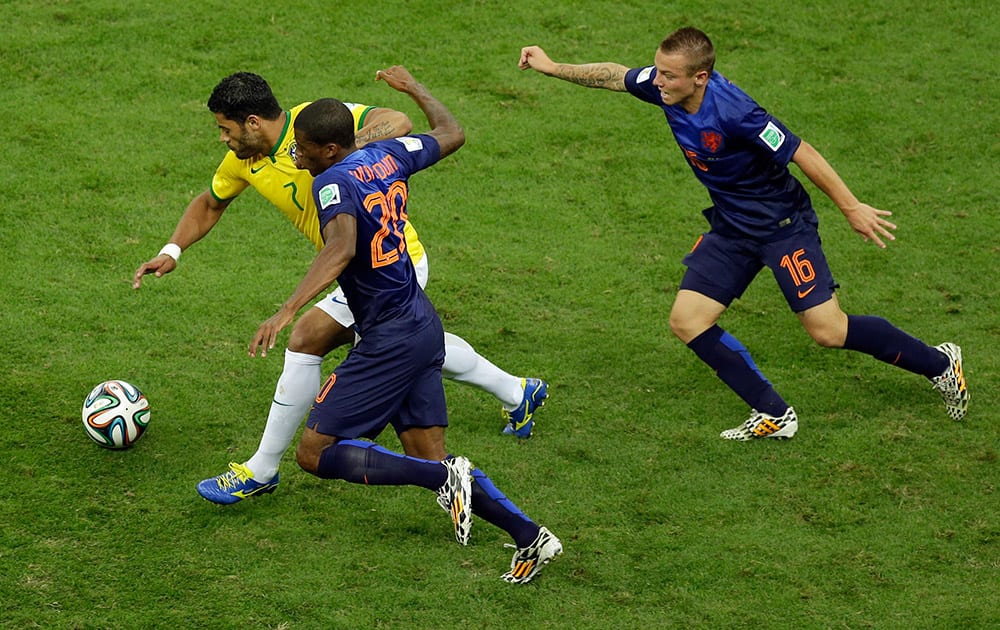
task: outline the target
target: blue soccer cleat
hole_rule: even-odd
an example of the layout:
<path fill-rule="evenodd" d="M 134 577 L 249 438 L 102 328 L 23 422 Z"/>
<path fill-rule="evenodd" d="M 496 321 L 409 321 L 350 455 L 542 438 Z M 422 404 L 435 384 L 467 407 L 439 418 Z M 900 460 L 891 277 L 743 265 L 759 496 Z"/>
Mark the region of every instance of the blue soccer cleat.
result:
<path fill-rule="evenodd" d="M 276 488 L 279 481 L 278 473 L 271 480 L 262 483 L 255 481 L 252 477 L 252 472 L 245 465 L 232 462 L 229 464 L 230 470 L 224 474 L 201 481 L 197 486 L 197 491 L 203 498 L 218 504 L 232 504 L 247 498 L 261 494 L 272 493 Z"/>
<path fill-rule="evenodd" d="M 509 411 L 505 409 L 503 412 L 508 421 L 502 432 L 506 435 L 515 435 L 521 439 L 531 438 L 534 422 L 533 413 L 543 405 L 548 396 L 547 391 L 548 386 L 546 382 L 536 378 L 526 378 L 521 381 L 524 393 L 521 404 L 513 410 Z"/>

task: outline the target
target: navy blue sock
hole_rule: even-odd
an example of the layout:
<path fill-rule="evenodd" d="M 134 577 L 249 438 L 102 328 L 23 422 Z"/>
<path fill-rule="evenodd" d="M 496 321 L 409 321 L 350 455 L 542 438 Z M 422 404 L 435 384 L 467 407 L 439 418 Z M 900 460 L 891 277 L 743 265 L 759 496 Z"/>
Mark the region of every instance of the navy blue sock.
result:
<path fill-rule="evenodd" d="M 783 415 L 789 406 L 776 391 L 771 384 L 758 369 L 746 348 L 736 339 L 716 324 L 687 344 L 690 349 L 704 362 L 715 371 L 719 378 L 753 409 L 774 416 Z"/>
<path fill-rule="evenodd" d="M 316 476 L 327 479 L 340 479 L 353 483 L 369 485 L 414 485 L 435 491 L 445 484 L 448 475 L 447 470 L 440 462 L 411 457 L 388 450 L 374 443 L 360 440 L 342 440 L 326 448 L 321 454 Z"/>
<path fill-rule="evenodd" d="M 923 375 L 928 378 L 939 376 L 948 368 L 949 360 L 942 352 L 909 335 L 881 317 L 849 315 L 848 320 L 848 328 L 844 348 L 868 354 L 881 361 L 894 365 L 911 372 Z"/>
<path fill-rule="evenodd" d="M 447 481 L 447 469 L 438 461 L 418 459 L 390 451 L 374 443 L 357 440 L 343 440 L 326 448 L 321 455 L 316 476 L 328 479 L 341 479 L 353 483 L 369 485 L 414 485 L 437 491 Z M 495 487 L 490 479 L 480 469 L 473 469 L 472 474 L 472 506 L 473 514 L 502 529 L 511 535 L 518 547 L 526 547 L 533 542 L 540 528 L 524 514 L 514 503 Z"/>
<path fill-rule="evenodd" d="M 537 536 L 540 527 L 529 519 L 514 503 L 495 487 L 491 480 L 477 468 L 472 470 L 472 511 L 474 516 L 481 518 L 507 532 L 512 537 L 519 548 L 529 546 Z"/>

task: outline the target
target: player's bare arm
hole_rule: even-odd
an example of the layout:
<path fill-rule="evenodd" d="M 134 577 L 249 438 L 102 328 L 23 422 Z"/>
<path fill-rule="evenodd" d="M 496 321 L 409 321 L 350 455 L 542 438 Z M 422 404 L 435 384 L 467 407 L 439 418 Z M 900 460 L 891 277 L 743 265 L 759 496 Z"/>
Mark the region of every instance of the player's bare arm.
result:
<path fill-rule="evenodd" d="M 274 347 L 278 333 L 292 322 L 299 310 L 332 284 L 355 255 L 357 232 L 356 217 L 345 212 L 337 215 L 324 226 L 323 233 L 325 245 L 319 253 L 293 293 L 273 316 L 260 325 L 249 346 L 249 355 L 253 358 L 260 347 L 262 357 L 267 357 L 267 351 Z"/>
<path fill-rule="evenodd" d="M 818 151 L 807 142 L 803 141 L 791 159 L 812 182 L 834 202 L 846 217 L 853 230 L 862 236 L 866 241 L 870 240 L 881 248 L 887 247 L 882 239 L 893 241 L 896 237 L 888 230 L 896 230 L 896 225 L 885 218 L 892 215 L 890 211 L 877 209 L 858 200 L 833 168 Z"/>
<path fill-rule="evenodd" d="M 169 242 L 177 246 L 182 251 L 205 236 L 219 221 L 230 200 L 218 201 L 207 189 L 192 200 L 179 221 Z M 143 276 L 149 274 L 159 277 L 174 270 L 177 265 L 177 259 L 165 253 L 161 253 L 139 266 L 133 277 L 133 288 L 140 288 Z"/>
<path fill-rule="evenodd" d="M 388 69 L 380 70 L 376 74 L 376 80 L 382 80 L 398 91 L 408 94 L 420 107 L 431 126 L 430 134 L 439 142 L 442 159 L 454 152 L 464 144 L 465 140 L 464 130 L 448 109 L 428 91 L 426 87 L 415 80 L 408 70 L 401 66 L 394 66 Z"/>
<path fill-rule="evenodd" d="M 553 62 L 539 46 L 529 46 L 522 48 L 518 66 L 523 70 L 530 68 L 547 75 L 587 87 L 604 89 L 622 92 L 626 90 L 624 81 L 628 68 L 623 65 L 611 62 L 605 62 L 581 64 L 569 64 Z"/>
<path fill-rule="evenodd" d="M 388 108 L 375 108 L 369 112 L 365 119 L 365 124 L 356 134 L 356 146 L 359 148 L 371 142 L 379 140 L 399 137 L 411 133 L 413 126 L 412 122 L 405 113 Z"/>

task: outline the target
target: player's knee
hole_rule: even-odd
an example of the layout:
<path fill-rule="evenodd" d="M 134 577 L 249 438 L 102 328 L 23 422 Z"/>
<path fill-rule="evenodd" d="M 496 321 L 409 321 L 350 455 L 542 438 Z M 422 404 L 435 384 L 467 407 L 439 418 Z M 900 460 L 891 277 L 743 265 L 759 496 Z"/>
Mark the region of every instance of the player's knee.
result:
<path fill-rule="evenodd" d="M 435 461 L 443 461 L 448 455 L 445 446 L 443 427 L 428 427 L 426 428 L 412 428 L 398 434 L 406 456 Z"/>
<path fill-rule="evenodd" d="M 289 336 L 288 349 L 294 352 L 319 356 L 324 356 L 336 347 L 352 343 L 354 339 L 354 331 L 332 323 L 324 322 L 320 325 L 316 325 L 311 318 L 303 317 L 296 322 Z"/>
<path fill-rule="evenodd" d="M 409 456 L 432 461 L 442 461 L 447 458 L 447 454 L 443 447 L 438 445 L 419 445 L 415 447 L 404 448 L 404 453 Z"/>
<path fill-rule="evenodd" d="M 819 327 L 809 329 L 808 331 L 813 340 L 820 346 L 830 348 L 842 348 L 846 340 L 846 331 L 842 331 L 835 327 Z"/>
<path fill-rule="evenodd" d="M 818 345 L 829 348 L 842 348 L 846 342 L 848 323 L 848 317 L 838 310 L 831 313 L 815 313 L 811 316 L 803 318 L 802 323 L 807 332 Z"/>
<path fill-rule="evenodd" d="M 316 333 L 305 323 L 300 319 L 293 328 L 290 334 L 288 344 L 288 349 L 298 353 L 318 355 L 322 357 L 324 353 L 317 352 L 320 348 L 316 341 Z"/>
<path fill-rule="evenodd" d="M 480 358 L 472 346 L 462 339 L 445 331 L 445 357 L 442 371 L 445 377 L 453 379 L 469 374 L 476 368 Z"/>
<path fill-rule="evenodd" d="M 679 339 L 685 343 L 689 342 L 704 330 L 700 323 L 696 323 L 692 319 L 680 316 L 672 311 L 668 322 L 672 333 Z"/>
<path fill-rule="evenodd" d="M 296 450 L 296 460 L 301 469 L 311 474 L 316 475 L 318 470 L 321 451 L 317 452 L 304 442 L 300 441 Z"/>

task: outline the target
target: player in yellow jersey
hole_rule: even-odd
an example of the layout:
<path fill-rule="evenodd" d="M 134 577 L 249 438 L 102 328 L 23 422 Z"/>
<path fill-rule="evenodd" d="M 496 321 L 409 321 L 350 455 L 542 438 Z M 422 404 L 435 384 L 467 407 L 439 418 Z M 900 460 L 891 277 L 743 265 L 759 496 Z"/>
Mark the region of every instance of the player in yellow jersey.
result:
<path fill-rule="evenodd" d="M 175 270 L 180 253 L 209 233 L 235 198 L 251 186 L 275 206 L 320 250 L 323 244 L 319 230 L 318 213 L 311 194 L 312 176 L 295 167 L 293 121 L 306 102 L 289 110 L 282 109 L 266 81 L 257 74 L 242 72 L 225 77 L 215 88 L 207 104 L 220 129 L 220 139 L 230 149 L 215 173 L 209 188 L 191 200 L 166 246 L 153 258 L 139 266 L 134 275 L 133 288 L 139 288 L 145 275 L 161 276 Z M 323 357 L 334 348 L 354 342 L 354 318 L 339 287 L 298 318 L 289 337 L 284 365 L 257 452 L 243 464 L 232 462 L 227 473 L 201 481 L 198 492 L 216 503 L 235 503 L 246 497 L 273 491 L 277 485 L 280 459 L 294 438 L 299 425 L 319 390 Z M 540 379 L 515 377 L 478 354 L 465 340 L 446 332 L 446 354 L 443 372 L 448 378 L 477 386 L 499 398 L 509 421 L 503 432 L 529 438 L 534 422 L 534 412 L 547 398 L 547 384 Z M 406 114 L 386 108 L 349 104 L 357 128 L 356 141 L 359 147 L 374 140 L 403 136 L 413 128 Z M 426 283 L 428 271 L 427 256 L 409 220 L 404 228 L 408 247 L 421 287 Z M 260 345 L 256 339 L 249 348 L 253 357 L 259 344 L 263 357 L 274 343 Z M 424 454 L 407 453 L 421 458 Z"/>

